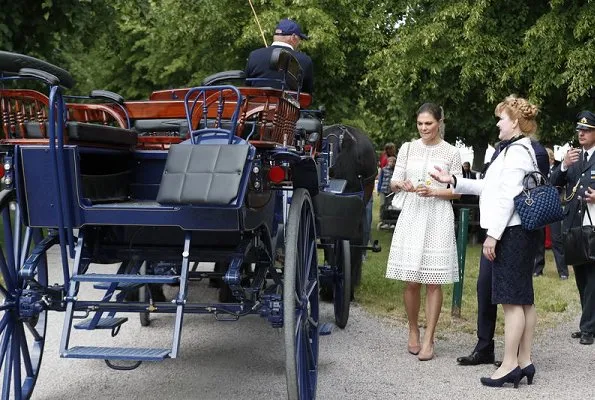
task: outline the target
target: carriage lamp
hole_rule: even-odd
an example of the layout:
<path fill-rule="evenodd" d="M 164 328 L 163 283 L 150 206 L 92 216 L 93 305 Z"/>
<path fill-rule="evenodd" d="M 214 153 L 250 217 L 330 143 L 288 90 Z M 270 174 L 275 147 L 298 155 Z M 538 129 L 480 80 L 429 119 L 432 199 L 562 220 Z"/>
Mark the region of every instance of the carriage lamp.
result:
<path fill-rule="evenodd" d="M 285 170 L 283 167 L 279 166 L 274 166 L 269 170 L 268 175 L 268 177 L 270 181 L 276 184 L 280 183 L 281 182 L 285 179 Z"/>
<path fill-rule="evenodd" d="M 259 166 L 254 166 L 252 170 L 252 171 L 254 174 L 258 174 L 260 171 L 260 170 Z"/>
<path fill-rule="evenodd" d="M 3 167 L 4 171 L 1 172 L 8 171 L 11 169 L 11 164 L 7 162 L 3 165 Z"/>
<path fill-rule="evenodd" d="M 260 189 L 261 185 L 260 181 L 255 181 L 253 184 L 254 188 L 256 189 Z"/>

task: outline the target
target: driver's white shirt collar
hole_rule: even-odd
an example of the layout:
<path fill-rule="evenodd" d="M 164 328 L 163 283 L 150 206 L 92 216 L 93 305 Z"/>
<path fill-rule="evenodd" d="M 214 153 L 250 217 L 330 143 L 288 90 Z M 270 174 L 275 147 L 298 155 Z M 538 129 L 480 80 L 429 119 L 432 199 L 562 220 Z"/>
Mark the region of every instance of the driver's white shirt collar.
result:
<path fill-rule="evenodd" d="M 294 48 L 289 44 L 284 42 L 278 41 L 272 41 L 274 42 L 270 45 L 273 46 L 277 46 L 289 48 L 289 49 L 294 50 Z"/>

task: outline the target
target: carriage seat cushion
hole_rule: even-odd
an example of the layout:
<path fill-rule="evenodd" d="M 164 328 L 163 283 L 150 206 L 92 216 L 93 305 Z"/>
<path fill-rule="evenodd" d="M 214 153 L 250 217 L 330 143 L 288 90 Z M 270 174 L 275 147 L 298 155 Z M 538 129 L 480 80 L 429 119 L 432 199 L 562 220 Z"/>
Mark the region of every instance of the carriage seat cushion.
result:
<path fill-rule="evenodd" d="M 243 171 L 249 151 L 250 145 L 246 144 L 214 144 L 192 145 L 178 144 L 170 147 L 157 198 L 158 202 L 163 204 L 218 205 L 228 205 L 238 196 Z"/>
<path fill-rule="evenodd" d="M 67 124 L 67 128 L 69 139 L 85 142 L 107 144 L 134 146 L 137 144 L 137 133 L 128 129 L 98 124 L 68 121 Z"/>
<path fill-rule="evenodd" d="M 116 145 L 133 146 L 137 144 L 137 133 L 127 129 L 99 124 L 77 122 L 69 121 L 66 125 L 66 129 L 70 140 L 92 143 Z M 44 136 L 39 122 L 30 121 L 25 123 L 26 130 L 28 138 L 43 138 Z M 48 125 L 46 122 L 46 132 L 48 132 Z"/>

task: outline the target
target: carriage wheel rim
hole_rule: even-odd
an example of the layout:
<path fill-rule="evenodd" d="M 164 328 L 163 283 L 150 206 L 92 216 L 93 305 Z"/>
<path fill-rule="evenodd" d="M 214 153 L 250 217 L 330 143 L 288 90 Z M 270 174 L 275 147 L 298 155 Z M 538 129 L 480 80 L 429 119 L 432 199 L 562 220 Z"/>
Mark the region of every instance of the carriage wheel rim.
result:
<path fill-rule="evenodd" d="M 315 228 L 312 207 L 309 196 L 305 190 L 295 190 L 293 197 L 288 220 L 287 229 L 288 234 L 286 266 L 284 291 L 288 288 L 288 282 L 293 280 L 292 293 L 288 295 L 284 292 L 285 317 L 286 362 L 289 399 L 315 399 L 318 368 L 318 322 L 319 318 L 318 277 Z M 296 232 L 298 237 L 294 238 L 294 234 L 289 232 Z M 290 310 L 295 310 L 292 317 Z M 291 250 L 292 245 L 296 249 Z"/>
<path fill-rule="evenodd" d="M 349 313 L 351 297 L 351 264 L 350 245 L 348 240 L 337 240 L 334 246 L 335 258 L 334 256 L 335 263 L 334 267 L 335 273 L 333 276 L 334 281 L 333 288 L 333 305 L 336 325 L 342 329 L 346 326 L 349 317 Z"/>
<path fill-rule="evenodd" d="M 26 318 L 20 315 L 19 304 L 21 294 L 23 289 L 27 289 L 28 283 L 23 281 L 19 274 L 22 263 L 30 253 L 31 243 L 38 243 L 42 237 L 41 229 L 24 228 L 21 223 L 19 206 L 12 202 L 7 204 L 1 211 L 2 231 L 4 235 L 0 248 L 0 302 L 4 307 L 0 311 L 0 379 L 2 383 L 0 395 L 1 399 L 30 399 L 38 377 L 45 341 L 47 326 L 47 311 L 43 310 L 32 317 Z M 37 267 L 36 281 L 42 286 L 47 287 L 47 259 L 43 255 Z"/>

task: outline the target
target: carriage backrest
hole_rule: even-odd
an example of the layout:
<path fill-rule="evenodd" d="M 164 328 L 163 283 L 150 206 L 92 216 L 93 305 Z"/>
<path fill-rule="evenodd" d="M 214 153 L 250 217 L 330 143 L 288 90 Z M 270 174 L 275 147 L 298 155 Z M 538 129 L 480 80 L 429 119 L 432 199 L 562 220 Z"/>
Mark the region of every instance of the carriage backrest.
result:
<path fill-rule="evenodd" d="M 0 89 L 0 114 L 2 125 L 3 138 L 6 139 L 26 138 L 31 137 L 29 130 L 36 128 L 36 131 L 41 132 L 41 137 L 46 137 L 47 133 L 46 124 L 48 120 L 48 107 L 49 101 L 48 97 L 34 90 L 20 89 Z"/>
<path fill-rule="evenodd" d="M 276 89 L 246 87 L 239 89 L 243 98 L 237 124 L 236 135 L 266 143 L 293 145 L 295 124 L 299 116 L 300 104 L 295 101 L 292 94 Z M 137 148 L 167 149 L 171 144 L 179 143 L 187 138 L 188 127 L 183 100 L 149 100 L 147 101 L 131 101 L 122 103 L 133 125 L 133 129 L 138 135 Z M 48 97 L 34 90 L 18 89 L 1 89 L 0 94 L 0 113 L 4 140 L 25 140 L 29 143 L 41 143 L 47 140 L 48 104 Z M 67 103 L 68 120 L 76 122 L 123 128 L 127 129 L 127 116 L 115 104 Z M 211 96 L 207 97 L 208 104 L 206 120 L 213 119 L 221 109 L 219 127 L 225 128 L 235 109 L 230 98 L 219 100 L 213 91 Z M 203 111 L 203 107 L 197 107 L 199 115 L 193 116 L 193 129 L 198 129 Z M 307 105 L 310 99 L 308 94 L 299 96 Z"/>
<path fill-rule="evenodd" d="M 67 103 L 66 108 L 69 122 L 65 128 L 65 142 L 82 143 L 88 146 L 111 147 L 129 147 L 136 144 L 136 134 L 124 128 L 126 124 L 125 116 L 107 104 L 91 104 Z M 48 142 L 48 109 L 49 101 L 48 97 L 34 90 L 22 89 L 0 89 L 0 116 L 2 120 L 3 142 L 17 144 L 42 144 Z"/>
<path fill-rule="evenodd" d="M 297 58 L 290 52 L 282 48 L 275 48 L 272 53 L 270 61 L 270 69 L 281 72 L 284 78 L 284 82 L 287 86 L 285 87 L 289 90 L 300 92 L 301 90 L 303 79 L 303 70 Z"/>

